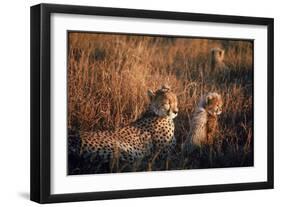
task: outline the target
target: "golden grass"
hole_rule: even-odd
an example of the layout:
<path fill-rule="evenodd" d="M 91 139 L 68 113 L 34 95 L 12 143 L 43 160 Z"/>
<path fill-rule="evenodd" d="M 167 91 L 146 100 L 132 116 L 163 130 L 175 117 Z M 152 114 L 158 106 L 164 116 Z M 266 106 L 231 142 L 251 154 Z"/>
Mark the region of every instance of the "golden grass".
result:
<path fill-rule="evenodd" d="M 224 101 L 223 112 L 219 119 L 220 131 L 214 160 L 211 164 L 203 158 L 191 155 L 186 157 L 181 155 L 181 151 L 177 148 L 177 154 L 182 160 L 177 159 L 169 165 L 169 169 L 240 166 L 253 165 L 253 111 L 253 75 L 253 47 L 252 42 L 248 41 L 184 38 L 175 38 L 129 35 L 83 33 L 70 32 L 69 34 L 68 63 L 68 131 L 113 130 L 137 119 L 142 112 L 146 110 L 148 104 L 147 89 L 156 89 L 165 83 L 171 86 L 172 90 L 178 95 L 179 105 L 179 115 L 175 120 L 176 130 L 175 134 L 179 147 L 187 138 L 192 114 L 201 96 L 209 91 L 215 91 L 221 94 Z M 225 60 L 228 70 L 210 73 L 210 48 L 219 47 L 225 49 Z M 155 170 L 159 168 L 151 166 Z"/>

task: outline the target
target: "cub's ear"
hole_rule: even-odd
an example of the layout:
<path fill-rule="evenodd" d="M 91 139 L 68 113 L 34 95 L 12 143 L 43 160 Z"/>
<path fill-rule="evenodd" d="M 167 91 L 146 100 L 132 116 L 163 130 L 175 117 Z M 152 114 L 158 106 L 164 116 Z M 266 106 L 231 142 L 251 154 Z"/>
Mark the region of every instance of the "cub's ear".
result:
<path fill-rule="evenodd" d="M 221 49 L 221 51 L 220 55 L 223 56 L 224 56 L 225 52 L 225 50 Z"/>
<path fill-rule="evenodd" d="M 163 86 L 162 84 L 161 91 L 166 92 L 170 91 L 171 89 L 169 85 L 165 84 Z"/>
<path fill-rule="evenodd" d="M 155 93 L 151 90 L 149 89 L 147 92 L 148 97 L 151 99 L 153 99 L 155 95 Z"/>
<path fill-rule="evenodd" d="M 205 99 L 207 105 L 211 104 L 213 99 L 214 98 L 212 94 L 208 94 L 206 97 L 206 101 Z"/>

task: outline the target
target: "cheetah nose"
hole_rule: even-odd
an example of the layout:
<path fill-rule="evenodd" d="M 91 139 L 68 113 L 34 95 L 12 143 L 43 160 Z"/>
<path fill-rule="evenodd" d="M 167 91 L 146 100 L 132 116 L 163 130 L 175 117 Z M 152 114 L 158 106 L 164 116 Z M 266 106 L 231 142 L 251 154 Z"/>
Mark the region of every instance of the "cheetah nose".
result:
<path fill-rule="evenodd" d="M 178 109 L 174 109 L 176 110 L 173 110 L 174 114 L 177 114 L 178 113 Z"/>

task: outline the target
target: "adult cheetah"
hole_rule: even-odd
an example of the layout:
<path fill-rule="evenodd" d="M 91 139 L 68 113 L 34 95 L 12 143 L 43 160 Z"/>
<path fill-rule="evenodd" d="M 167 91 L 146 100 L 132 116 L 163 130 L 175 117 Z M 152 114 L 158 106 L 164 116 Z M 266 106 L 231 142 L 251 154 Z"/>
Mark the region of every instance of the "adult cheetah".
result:
<path fill-rule="evenodd" d="M 173 120 L 177 115 L 178 112 L 177 99 L 176 95 L 171 91 L 170 87 L 165 85 L 155 91 L 148 90 L 148 95 L 150 102 L 148 109 L 141 117 L 134 122 L 126 126 L 115 131 L 91 132 L 81 132 L 80 135 L 79 151 L 80 157 L 86 157 L 93 161 L 97 160 L 104 163 L 111 163 L 117 159 L 130 165 L 134 164 L 136 162 L 140 161 L 146 157 L 158 155 L 159 157 L 168 156 L 175 145 L 174 130 L 174 124 Z M 69 140 L 69 143 L 73 143 L 73 140 Z"/>

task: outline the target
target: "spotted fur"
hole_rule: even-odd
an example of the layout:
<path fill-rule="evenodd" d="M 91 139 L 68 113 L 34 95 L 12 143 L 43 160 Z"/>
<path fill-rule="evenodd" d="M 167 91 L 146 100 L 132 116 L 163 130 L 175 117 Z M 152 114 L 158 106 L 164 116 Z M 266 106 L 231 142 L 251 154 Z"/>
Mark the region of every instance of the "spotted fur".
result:
<path fill-rule="evenodd" d="M 104 162 L 108 162 L 114 158 L 118 157 L 121 160 L 131 164 L 148 156 L 152 156 L 157 153 L 163 155 L 168 155 L 175 144 L 174 131 L 174 124 L 173 120 L 176 116 L 178 112 L 177 103 L 177 98 L 175 94 L 171 92 L 170 87 L 164 86 L 161 88 L 154 92 L 150 90 L 147 92 L 150 99 L 150 105 L 148 110 L 136 121 L 126 126 L 115 131 L 91 132 L 80 132 L 80 156 L 89 157 L 93 160 L 98 159 Z"/>

